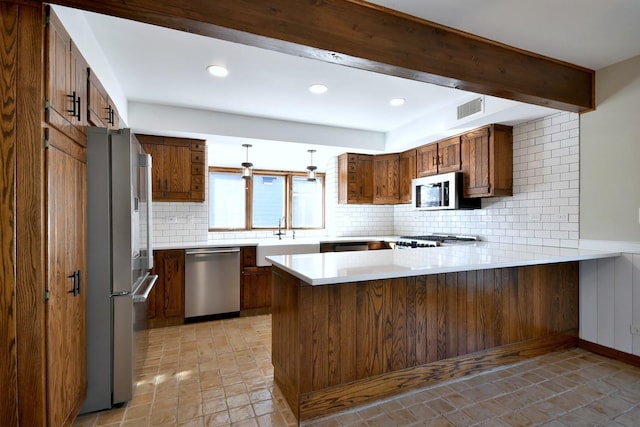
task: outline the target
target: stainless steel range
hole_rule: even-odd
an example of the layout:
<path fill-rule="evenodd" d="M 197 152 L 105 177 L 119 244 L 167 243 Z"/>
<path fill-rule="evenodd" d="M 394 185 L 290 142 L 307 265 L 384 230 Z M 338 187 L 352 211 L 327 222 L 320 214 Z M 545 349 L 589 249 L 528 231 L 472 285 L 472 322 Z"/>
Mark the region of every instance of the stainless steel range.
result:
<path fill-rule="evenodd" d="M 400 249 L 415 248 L 432 247 L 455 244 L 474 243 L 480 241 L 479 236 L 461 235 L 454 235 L 438 234 L 434 233 L 434 234 L 415 236 L 401 236 L 396 243 L 396 248 Z"/>

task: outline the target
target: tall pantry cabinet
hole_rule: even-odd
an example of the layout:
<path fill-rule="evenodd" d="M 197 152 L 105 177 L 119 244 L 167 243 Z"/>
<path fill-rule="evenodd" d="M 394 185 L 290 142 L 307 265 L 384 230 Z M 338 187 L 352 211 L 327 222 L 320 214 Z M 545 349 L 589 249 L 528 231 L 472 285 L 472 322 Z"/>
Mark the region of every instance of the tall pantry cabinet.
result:
<path fill-rule="evenodd" d="M 84 401 L 86 393 L 86 284 L 86 208 L 87 174 L 86 153 L 87 73 L 88 65 L 53 12 L 47 7 L 45 34 L 45 120 L 44 134 L 47 228 L 46 280 L 44 297 L 45 303 L 46 371 L 46 412 L 47 424 L 56 426 L 71 425 Z"/>

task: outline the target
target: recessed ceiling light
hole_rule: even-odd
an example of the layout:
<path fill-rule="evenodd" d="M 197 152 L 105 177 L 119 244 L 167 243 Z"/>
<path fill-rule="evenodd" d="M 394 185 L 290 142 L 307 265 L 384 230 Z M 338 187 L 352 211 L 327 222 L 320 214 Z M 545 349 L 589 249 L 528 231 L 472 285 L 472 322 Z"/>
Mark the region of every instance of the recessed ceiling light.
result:
<path fill-rule="evenodd" d="M 224 66 L 216 65 L 211 65 L 207 67 L 207 71 L 212 75 L 218 77 L 226 77 L 228 74 L 228 70 Z"/>
<path fill-rule="evenodd" d="M 403 98 L 394 98 L 389 101 L 389 104 L 392 106 L 401 106 L 405 104 L 406 100 Z"/>
<path fill-rule="evenodd" d="M 317 94 L 322 94 L 328 91 L 328 87 L 326 85 L 320 84 L 314 84 L 309 87 L 309 91 L 312 93 Z"/>

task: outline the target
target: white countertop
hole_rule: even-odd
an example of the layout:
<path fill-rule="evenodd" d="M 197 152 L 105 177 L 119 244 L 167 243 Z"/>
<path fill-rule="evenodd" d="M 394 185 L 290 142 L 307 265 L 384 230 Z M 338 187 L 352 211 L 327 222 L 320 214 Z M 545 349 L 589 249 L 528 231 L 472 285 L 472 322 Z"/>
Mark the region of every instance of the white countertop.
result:
<path fill-rule="evenodd" d="M 323 285 L 359 281 L 384 279 L 463 271 L 588 260 L 621 256 L 619 252 L 538 246 L 480 242 L 473 244 L 467 244 L 425 248 L 350 252 L 268 256 L 267 259 L 273 264 L 312 285 Z"/>
<path fill-rule="evenodd" d="M 398 240 L 398 236 L 364 236 L 330 237 L 332 236 L 292 238 L 288 236 L 280 240 L 276 237 L 272 238 L 238 239 L 227 239 L 229 240 L 216 239 L 201 241 L 170 243 L 159 243 L 154 245 L 154 250 L 177 249 L 194 249 L 220 247 L 239 247 L 252 246 L 303 245 L 307 244 L 311 245 L 323 243 L 338 242 L 355 242 L 378 241 L 387 241 L 394 242 Z"/>

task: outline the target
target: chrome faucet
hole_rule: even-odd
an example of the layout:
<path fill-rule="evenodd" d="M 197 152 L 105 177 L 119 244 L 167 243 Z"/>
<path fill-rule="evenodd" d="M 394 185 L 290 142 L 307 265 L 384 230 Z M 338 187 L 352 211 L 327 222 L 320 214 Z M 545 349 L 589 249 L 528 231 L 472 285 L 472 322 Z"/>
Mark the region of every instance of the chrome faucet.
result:
<path fill-rule="evenodd" d="M 280 217 L 278 221 L 278 230 L 276 233 L 274 230 L 274 235 L 277 235 L 280 241 L 282 238 L 282 236 L 286 236 L 286 230 L 283 230 L 282 227 L 286 227 L 286 217 Z"/>

